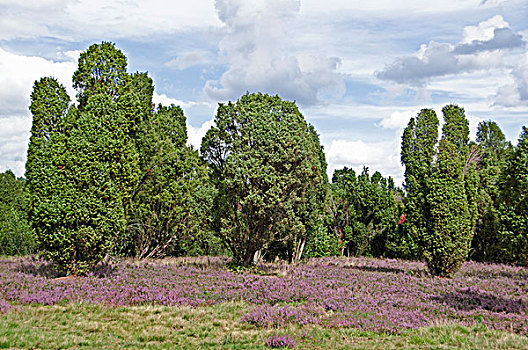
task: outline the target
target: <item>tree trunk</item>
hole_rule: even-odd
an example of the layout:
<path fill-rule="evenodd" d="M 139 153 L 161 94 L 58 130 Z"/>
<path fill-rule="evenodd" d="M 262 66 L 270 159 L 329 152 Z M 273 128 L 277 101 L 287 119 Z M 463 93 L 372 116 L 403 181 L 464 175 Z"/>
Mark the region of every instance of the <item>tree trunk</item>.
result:
<path fill-rule="evenodd" d="M 300 261 L 306 242 L 306 238 L 304 238 L 298 242 L 297 248 L 294 255 L 294 260 L 292 261 L 296 264 Z"/>
<path fill-rule="evenodd" d="M 256 251 L 253 249 L 249 249 L 247 250 L 242 262 L 242 266 L 247 267 L 251 266 L 254 260 L 255 255 Z"/>

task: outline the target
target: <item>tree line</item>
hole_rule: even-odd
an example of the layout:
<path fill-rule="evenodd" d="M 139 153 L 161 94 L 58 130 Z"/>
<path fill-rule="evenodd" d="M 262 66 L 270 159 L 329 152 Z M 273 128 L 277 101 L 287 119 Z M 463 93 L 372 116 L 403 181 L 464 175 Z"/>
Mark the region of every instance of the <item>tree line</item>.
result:
<path fill-rule="evenodd" d="M 424 260 L 434 275 L 451 276 L 468 257 L 476 260 L 528 264 L 528 129 L 523 127 L 517 146 L 511 145 L 495 122 L 486 121 L 479 124 L 475 142 L 470 141 L 468 122 L 463 108 L 451 104 L 443 108 L 444 125 L 439 139 L 439 119 L 432 109 L 424 109 L 411 119 L 402 136 L 401 160 L 405 170 L 404 188 L 397 187 L 391 178 L 365 168 L 358 174 L 347 168 L 336 170 L 330 183 L 327 178 L 325 156 L 315 128 L 306 122 L 295 103 L 262 93 L 247 93 L 234 102 L 219 104 L 213 126 L 203 138 L 200 152 L 187 145 L 186 119 L 180 106 L 152 105 L 153 83 L 146 73 L 128 73 L 126 56 L 111 43 L 93 44 L 81 55 L 73 79 L 77 102 L 73 104 L 64 87 L 51 77 L 39 79 L 33 86 L 30 108 L 33 119 L 24 178 L 17 179 L 10 170 L 1 174 L 0 223 L 0 254 L 9 255 L 38 253 L 69 274 L 86 274 L 98 263 L 111 256 L 158 257 L 169 255 L 231 255 L 236 263 L 247 266 L 258 259 L 298 261 L 302 258 L 336 255 L 385 257 Z"/>

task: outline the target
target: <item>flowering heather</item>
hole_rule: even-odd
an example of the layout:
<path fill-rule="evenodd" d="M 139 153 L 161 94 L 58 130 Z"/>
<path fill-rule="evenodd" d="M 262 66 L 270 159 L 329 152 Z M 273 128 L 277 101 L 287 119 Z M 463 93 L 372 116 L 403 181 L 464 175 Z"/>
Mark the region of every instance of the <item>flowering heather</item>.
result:
<path fill-rule="evenodd" d="M 296 342 L 294 338 L 286 334 L 275 334 L 271 336 L 266 340 L 266 345 L 273 348 L 283 348 L 285 347 L 290 348 L 294 348 L 296 344 Z"/>
<path fill-rule="evenodd" d="M 127 262 L 102 266 L 89 277 L 55 278 L 53 271 L 46 263 L 27 259 L 0 261 L 0 312 L 5 312 L 12 306 L 34 304 L 50 305 L 67 302 L 80 303 L 96 303 L 117 306 L 152 304 L 200 307 L 230 301 L 244 301 L 250 305 L 248 312 L 242 317 L 242 321 L 263 328 L 279 328 L 288 324 L 308 325 L 315 324 L 325 327 L 349 327 L 385 333 L 398 333 L 404 330 L 446 322 L 466 325 L 483 324 L 493 329 L 504 330 L 528 335 L 528 269 L 506 265 L 466 263 L 453 279 L 434 278 L 429 275 L 424 264 L 416 262 L 362 258 L 326 258 L 312 260 L 300 265 L 261 265 L 259 274 L 248 272 L 231 273 L 220 259 L 212 264 L 186 264 L 162 261 L 137 263 Z"/>

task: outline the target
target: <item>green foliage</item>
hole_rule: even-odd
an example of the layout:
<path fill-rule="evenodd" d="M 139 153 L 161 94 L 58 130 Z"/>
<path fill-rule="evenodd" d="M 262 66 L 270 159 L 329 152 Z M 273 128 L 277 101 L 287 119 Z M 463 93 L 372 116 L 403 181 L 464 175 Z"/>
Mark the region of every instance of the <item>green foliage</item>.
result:
<path fill-rule="evenodd" d="M 475 168 L 477 160 L 472 157 L 473 153 L 469 143 L 469 127 L 463 109 L 454 105 L 447 105 L 442 110 L 445 122 L 442 129 L 442 139 L 435 151 L 438 121 L 433 110 L 422 110 L 416 121 L 412 118 L 404 132 L 402 143 L 402 162 L 405 166 L 405 184 L 407 191 L 406 211 L 408 215 L 411 232 L 420 249 L 421 255 L 425 260 L 432 275 L 450 276 L 457 271 L 468 255 L 477 216 L 477 189 L 478 179 Z"/>
<path fill-rule="evenodd" d="M 34 117 L 26 170 L 32 202 L 31 214 L 42 256 L 53 261 L 66 273 L 85 274 L 110 253 L 127 254 L 139 257 L 151 257 L 174 253 L 199 253 L 217 251 L 205 228 L 210 220 L 209 214 L 214 191 L 208 184 L 208 169 L 195 150 L 186 146 L 187 133 L 183 111 L 177 106 L 164 107 L 160 105 L 156 112 L 152 106 L 153 83 L 146 73 L 127 74 L 126 69 L 126 56 L 111 43 L 93 44 L 80 57 L 77 71 L 73 74 L 73 83 L 78 92 L 78 106 L 69 106 L 69 99 L 64 88 L 51 78 L 44 78 L 35 83 L 30 110 Z"/>
<path fill-rule="evenodd" d="M 64 165 L 58 155 L 62 156 L 66 152 L 64 133 L 64 127 L 69 100 L 65 88 L 52 78 L 44 78 L 35 82 L 31 96 L 30 110 L 33 114 L 33 120 L 26 164 L 26 177 L 31 200 L 30 213 L 30 218 L 35 230 L 38 246 L 42 249 L 50 248 L 49 251 L 62 249 L 62 242 L 71 240 L 71 233 L 63 224 L 67 219 L 70 203 L 65 196 L 73 193 L 69 187 L 61 182 L 60 173 Z"/>
<path fill-rule="evenodd" d="M 213 227 L 232 252 L 235 260 L 246 267 L 252 263 L 256 252 L 275 241 L 283 241 L 288 249 L 290 260 L 296 261 L 300 258 L 307 238 L 321 205 L 317 198 L 325 195 L 326 181 L 324 157 L 314 127 L 309 127 L 293 102 L 283 101 L 277 96 L 247 93 L 235 103 L 219 104 L 214 126 L 208 131 L 202 142 L 201 152 L 213 170 L 213 180 L 217 193 L 214 200 Z"/>
<path fill-rule="evenodd" d="M 142 157 L 141 164 L 142 177 L 136 189 L 133 199 L 133 207 L 131 211 L 127 228 L 128 236 L 127 242 L 132 255 L 139 257 L 157 257 L 169 254 L 187 254 L 192 250 L 203 248 L 202 254 L 210 250 L 204 236 L 213 196 L 213 190 L 209 185 L 208 170 L 205 163 L 200 158 L 197 151 L 185 145 L 187 137 L 185 119 L 182 109 L 176 106 L 164 107 L 160 105 L 157 111 L 142 124 L 139 142 L 139 149 Z M 189 245 L 189 241 L 196 243 Z"/>
<path fill-rule="evenodd" d="M 26 255 L 34 252 L 35 246 L 33 231 L 29 222 L 28 214 L 26 209 L 29 203 L 29 198 L 27 190 L 26 181 L 21 178 L 16 178 L 12 172 L 9 170 L 0 174 L 0 255 Z"/>
<path fill-rule="evenodd" d="M 333 256 L 337 256 L 341 255 L 341 246 L 339 238 L 333 231 L 331 228 L 331 217 L 327 215 L 319 219 L 315 226 L 312 227 L 307 239 L 306 247 L 303 256 L 306 258 L 312 258 Z"/>
<path fill-rule="evenodd" d="M 480 261 L 503 261 L 502 244 L 499 233 L 501 229 L 500 227 L 499 200 L 500 195 L 499 186 L 499 180 L 508 159 L 513 151 L 510 143 L 506 141 L 504 134 L 496 123 L 492 121 L 484 121 L 479 123 L 477 131 L 476 140 L 479 152 L 479 176 L 478 197 L 476 202 L 478 206 L 478 215 L 476 224 L 475 233 L 472 243 L 472 251 L 471 258 Z"/>
<path fill-rule="evenodd" d="M 501 221 L 501 230 L 500 234 L 502 243 L 503 252 L 503 258 L 507 261 L 520 263 L 524 265 L 528 265 L 528 127 L 523 127 L 518 143 L 512 156 L 508 161 L 505 169 L 499 180 L 500 194 L 500 204 L 499 209 Z"/>
<path fill-rule="evenodd" d="M 375 172 L 372 176 L 369 175 L 368 168 L 364 168 L 362 173 L 356 177 L 354 170 L 346 168 L 334 171 L 331 187 L 332 191 L 332 203 L 329 208 L 333 219 L 332 227 L 336 237 L 341 239 L 344 249 L 343 253 L 348 256 L 357 256 L 361 255 L 374 256 L 395 256 L 400 251 L 407 251 L 412 248 L 408 246 L 408 242 L 403 237 L 399 237 L 403 232 L 398 229 L 397 223 L 403 209 L 401 201 L 403 194 L 399 189 L 395 188 L 392 178 L 383 178 L 379 172 Z"/>
<path fill-rule="evenodd" d="M 422 239 L 423 244 L 421 248 L 429 269 L 434 275 L 449 276 L 458 270 L 467 257 L 472 233 L 471 223 L 464 180 L 462 159 L 457 155 L 456 146 L 444 137 L 440 142 L 437 160 L 434 165 L 435 169 L 430 184 L 430 191 L 427 200 L 431 209 L 432 230 L 428 232 Z"/>
<path fill-rule="evenodd" d="M 75 274 L 85 274 L 111 251 L 117 239 L 125 229 L 125 214 L 128 208 L 139 177 L 139 158 L 134 139 L 140 120 L 150 113 L 150 104 L 146 104 L 142 92 L 133 90 L 135 77 L 126 75 L 126 60 L 123 54 L 111 44 L 103 43 L 99 45 L 93 45 L 80 57 L 78 69 L 74 74 L 74 85 L 78 90 L 79 108 L 72 106 L 68 108 L 69 99 L 64 88 L 51 78 L 45 78 L 35 83 L 30 108 L 34 117 L 26 167 L 26 173 L 32 201 L 31 216 L 43 257 L 53 261 L 65 272 Z"/>
<path fill-rule="evenodd" d="M 80 109 L 84 107 L 91 96 L 99 94 L 108 95 L 112 100 L 116 101 L 122 92 L 121 88 L 125 85 L 129 78 L 126 72 L 127 62 L 125 55 L 111 43 L 107 42 L 103 42 L 100 44 L 93 44 L 84 52 L 82 52 L 79 58 L 77 70 L 73 73 L 73 86 L 78 92 L 77 96 Z"/>
<path fill-rule="evenodd" d="M 403 133 L 401 151 L 401 161 L 405 168 L 405 179 L 404 186 L 407 195 L 405 204 L 405 208 L 410 235 L 418 246 L 424 246 L 423 238 L 432 230 L 430 219 L 430 209 L 427 199 L 430 189 L 429 183 L 431 176 L 432 168 L 431 168 L 436 152 L 435 148 L 438 138 L 438 128 L 439 122 L 434 110 L 424 109 L 415 118 L 411 118 Z"/>

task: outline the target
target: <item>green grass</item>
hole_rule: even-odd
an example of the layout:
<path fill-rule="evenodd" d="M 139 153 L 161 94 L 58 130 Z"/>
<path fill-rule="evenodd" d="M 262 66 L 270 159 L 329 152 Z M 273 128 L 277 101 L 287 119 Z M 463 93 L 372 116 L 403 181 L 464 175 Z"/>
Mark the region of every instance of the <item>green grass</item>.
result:
<path fill-rule="evenodd" d="M 528 349 L 528 338 L 506 332 L 492 331 L 484 327 L 464 327 L 457 325 L 441 325 L 406 332 L 400 335 L 379 334 L 351 329 L 327 329 L 316 326 L 305 327 L 291 326 L 281 329 L 260 329 L 240 321 L 241 315 L 247 311 L 249 305 L 242 303 L 227 303 L 203 308 L 150 306 L 130 307 L 107 307 L 102 305 L 72 304 L 49 306 L 28 306 L 0 315 L 0 348 L 37 349 L 185 349 L 266 349 L 265 341 L 272 334 L 288 334 L 297 340 L 296 349 Z"/>

